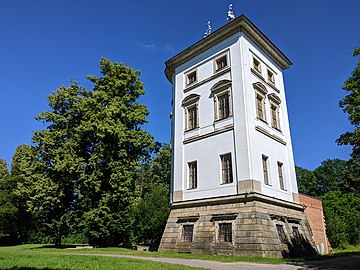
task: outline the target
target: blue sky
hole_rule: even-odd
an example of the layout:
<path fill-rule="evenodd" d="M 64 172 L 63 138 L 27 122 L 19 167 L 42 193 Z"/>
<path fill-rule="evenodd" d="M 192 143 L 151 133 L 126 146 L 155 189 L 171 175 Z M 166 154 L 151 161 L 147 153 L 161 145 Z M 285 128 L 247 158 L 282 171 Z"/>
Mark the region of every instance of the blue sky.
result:
<path fill-rule="evenodd" d="M 85 75 L 98 75 L 98 63 L 102 56 L 117 62 L 122 62 L 140 71 L 147 92 L 141 99 L 151 112 L 146 128 L 158 141 L 169 142 L 170 132 L 169 116 L 171 97 L 171 86 L 164 75 L 164 62 L 203 37 L 207 21 L 211 21 L 213 31 L 225 24 L 228 4 L 232 3 L 236 15 L 244 14 L 293 62 L 293 66 L 284 72 L 285 85 L 294 153 L 296 165 L 314 170 L 324 160 L 330 158 L 348 159 L 351 147 L 337 146 L 335 141 L 341 133 L 351 129 L 346 116 L 338 106 L 338 102 L 346 93 L 340 88 L 355 66 L 356 59 L 352 57 L 353 48 L 360 46 L 360 0 L 337 1 L 315 0 L 290 1 L 286 0 L 267 1 L 261 0 L 224 1 L 215 0 L 151 1 L 70 0 L 51 1 L 0 0 L 0 7 L 0 157 L 10 163 L 16 147 L 23 143 L 30 143 L 33 130 L 44 129 L 43 125 L 35 120 L 35 116 L 48 108 L 46 97 L 61 85 L 68 85 L 72 77 L 88 88 L 92 87 L 85 79 Z"/>

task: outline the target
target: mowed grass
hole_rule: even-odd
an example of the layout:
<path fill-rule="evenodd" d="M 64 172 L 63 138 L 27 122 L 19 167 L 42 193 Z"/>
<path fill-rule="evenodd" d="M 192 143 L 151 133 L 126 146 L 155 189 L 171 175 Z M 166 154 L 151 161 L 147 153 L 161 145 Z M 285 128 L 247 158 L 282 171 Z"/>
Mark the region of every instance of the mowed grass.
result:
<path fill-rule="evenodd" d="M 0 269 L 5 270 L 84 270 L 107 269 L 136 270 L 189 270 L 200 269 L 191 267 L 147 261 L 124 258 L 105 257 L 93 256 L 84 256 L 80 254 L 72 253 L 67 250 L 61 249 L 51 249 L 50 253 L 48 248 L 43 249 L 33 245 L 25 245 L 27 246 L 7 247 L 0 247 Z M 63 254 L 65 250 L 67 254 Z"/>
<path fill-rule="evenodd" d="M 55 248 L 51 245 L 22 245 L 13 247 L 0 247 L 0 269 L 11 270 L 73 270 L 84 269 L 88 270 L 95 269 L 140 269 L 154 269 L 158 270 L 167 269 L 173 270 L 182 269 L 186 270 L 191 269 L 198 269 L 179 265 L 174 265 L 134 259 L 114 257 L 109 257 L 95 256 L 98 255 L 110 254 L 117 255 L 129 255 L 145 257 L 160 257 L 190 259 L 208 260 L 222 262 L 245 262 L 268 263 L 272 264 L 306 262 L 314 260 L 321 260 L 347 256 L 360 253 L 360 246 L 353 246 L 343 250 L 337 250 L 333 253 L 328 255 L 320 255 L 309 257 L 291 259 L 275 258 L 250 257 L 230 256 L 226 256 L 199 254 L 189 254 L 165 252 L 148 252 L 132 250 L 121 248 L 106 248 L 84 249 Z M 85 255 L 95 255 L 93 256 L 83 256 Z"/>
<path fill-rule="evenodd" d="M 211 261 L 226 262 L 250 262 L 263 263 L 274 264 L 285 263 L 289 261 L 289 260 L 281 258 L 267 258 L 252 256 L 225 256 L 221 255 L 201 254 L 176 253 L 174 252 L 156 252 L 140 251 L 123 248 L 104 248 L 82 249 L 55 248 L 51 245 L 21 245 L 23 246 L 12 247 L 10 248 L 19 249 L 29 249 L 37 252 L 41 251 L 43 253 L 54 253 L 58 254 L 60 253 L 69 255 L 82 254 L 112 254 L 116 255 L 117 254 L 137 256 L 146 257 L 160 257 L 171 258 L 192 259 L 207 260 Z"/>

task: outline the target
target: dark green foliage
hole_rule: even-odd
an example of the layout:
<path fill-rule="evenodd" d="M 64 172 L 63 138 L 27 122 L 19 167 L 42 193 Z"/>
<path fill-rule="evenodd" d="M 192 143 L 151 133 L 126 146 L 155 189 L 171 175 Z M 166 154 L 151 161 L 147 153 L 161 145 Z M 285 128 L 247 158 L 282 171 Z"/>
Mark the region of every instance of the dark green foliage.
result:
<path fill-rule="evenodd" d="M 141 199 L 135 209 L 135 222 L 134 226 L 135 230 L 134 233 L 136 237 L 137 242 L 142 243 L 158 246 L 160 242 L 167 220 L 169 213 L 169 190 L 167 185 L 161 184 L 154 184 L 150 187 L 150 191 L 146 193 L 143 199 Z"/>
<path fill-rule="evenodd" d="M 159 245 L 167 220 L 170 209 L 169 208 L 169 190 L 171 174 L 171 153 L 169 145 L 164 144 L 157 155 L 147 163 L 145 163 L 138 175 L 137 188 L 139 196 L 139 200 L 135 208 L 134 233 L 137 242 L 140 243 L 150 244 L 156 247 Z"/>
<path fill-rule="evenodd" d="M 0 158 L 0 179 L 1 179 L 8 175 L 9 174 L 8 171 L 7 164 L 5 160 Z"/>
<path fill-rule="evenodd" d="M 317 178 L 316 178 L 314 173 L 313 172 L 298 166 L 295 167 L 296 172 L 296 176 L 298 185 L 299 192 L 307 195 L 314 196 L 318 196 L 319 193 L 318 188 Z"/>
<path fill-rule="evenodd" d="M 338 190 L 342 192 L 348 192 L 350 187 L 347 185 L 345 177 L 346 177 L 347 165 L 347 161 L 338 159 L 328 159 L 323 161 L 319 167 L 314 170 L 314 173 L 316 177 L 318 185 L 318 195 L 323 195 L 330 191 Z"/>
<path fill-rule="evenodd" d="M 360 198 L 352 194 L 343 194 L 339 191 L 331 191 L 324 195 L 322 199 L 326 220 L 327 229 L 327 233 L 329 240 L 334 247 L 341 247 L 347 244 L 355 245 L 360 243 Z"/>
<path fill-rule="evenodd" d="M 343 108 L 344 112 L 348 114 L 348 118 L 350 122 L 354 127 L 354 131 L 349 131 L 341 135 L 337 141 L 339 145 L 351 145 L 353 151 L 351 155 L 352 159 L 359 161 L 360 159 L 360 61 L 358 61 L 357 64 L 348 80 L 346 80 L 342 88 L 343 90 L 348 91 L 348 95 L 345 96 L 339 103 L 340 107 Z M 360 56 L 360 48 L 356 48 L 353 53 L 353 56 Z"/>

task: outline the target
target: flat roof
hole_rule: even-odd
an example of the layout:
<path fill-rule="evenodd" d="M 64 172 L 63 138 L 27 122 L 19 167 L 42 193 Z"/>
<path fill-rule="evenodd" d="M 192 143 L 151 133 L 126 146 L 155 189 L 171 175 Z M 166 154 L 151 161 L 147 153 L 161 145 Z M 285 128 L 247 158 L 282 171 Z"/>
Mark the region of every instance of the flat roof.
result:
<path fill-rule="evenodd" d="M 168 80 L 172 83 L 172 78 L 176 68 L 190 60 L 203 52 L 238 32 L 242 32 L 261 49 L 283 70 L 291 66 L 292 62 L 258 29 L 243 13 L 242 15 L 227 23 L 223 26 L 209 35 L 184 50 L 165 62 L 166 67 L 165 70 L 165 74 Z"/>

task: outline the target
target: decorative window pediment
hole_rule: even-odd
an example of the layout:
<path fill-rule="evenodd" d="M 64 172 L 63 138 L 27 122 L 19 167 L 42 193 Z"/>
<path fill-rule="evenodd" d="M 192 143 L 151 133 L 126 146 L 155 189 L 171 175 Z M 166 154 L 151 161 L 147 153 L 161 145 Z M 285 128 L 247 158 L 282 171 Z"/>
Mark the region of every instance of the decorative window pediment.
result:
<path fill-rule="evenodd" d="M 260 92 L 261 94 L 265 95 L 269 92 L 268 91 L 265 86 L 261 83 L 259 82 L 255 82 L 257 83 L 253 83 L 253 85 L 254 89 Z"/>
<path fill-rule="evenodd" d="M 217 94 L 221 92 L 229 89 L 231 85 L 231 81 L 229 80 L 222 80 L 218 82 L 211 88 L 211 92 L 215 94 Z"/>
<path fill-rule="evenodd" d="M 188 96 L 183 99 L 182 104 L 183 106 L 187 106 L 197 102 L 200 98 L 200 95 L 194 94 L 192 94 Z"/>
<path fill-rule="evenodd" d="M 278 105 L 282 102 L 281 101 L 280 98 L 275 94 L 273 93 L 268 95 L 269 100 L 270 100 Z"/>

